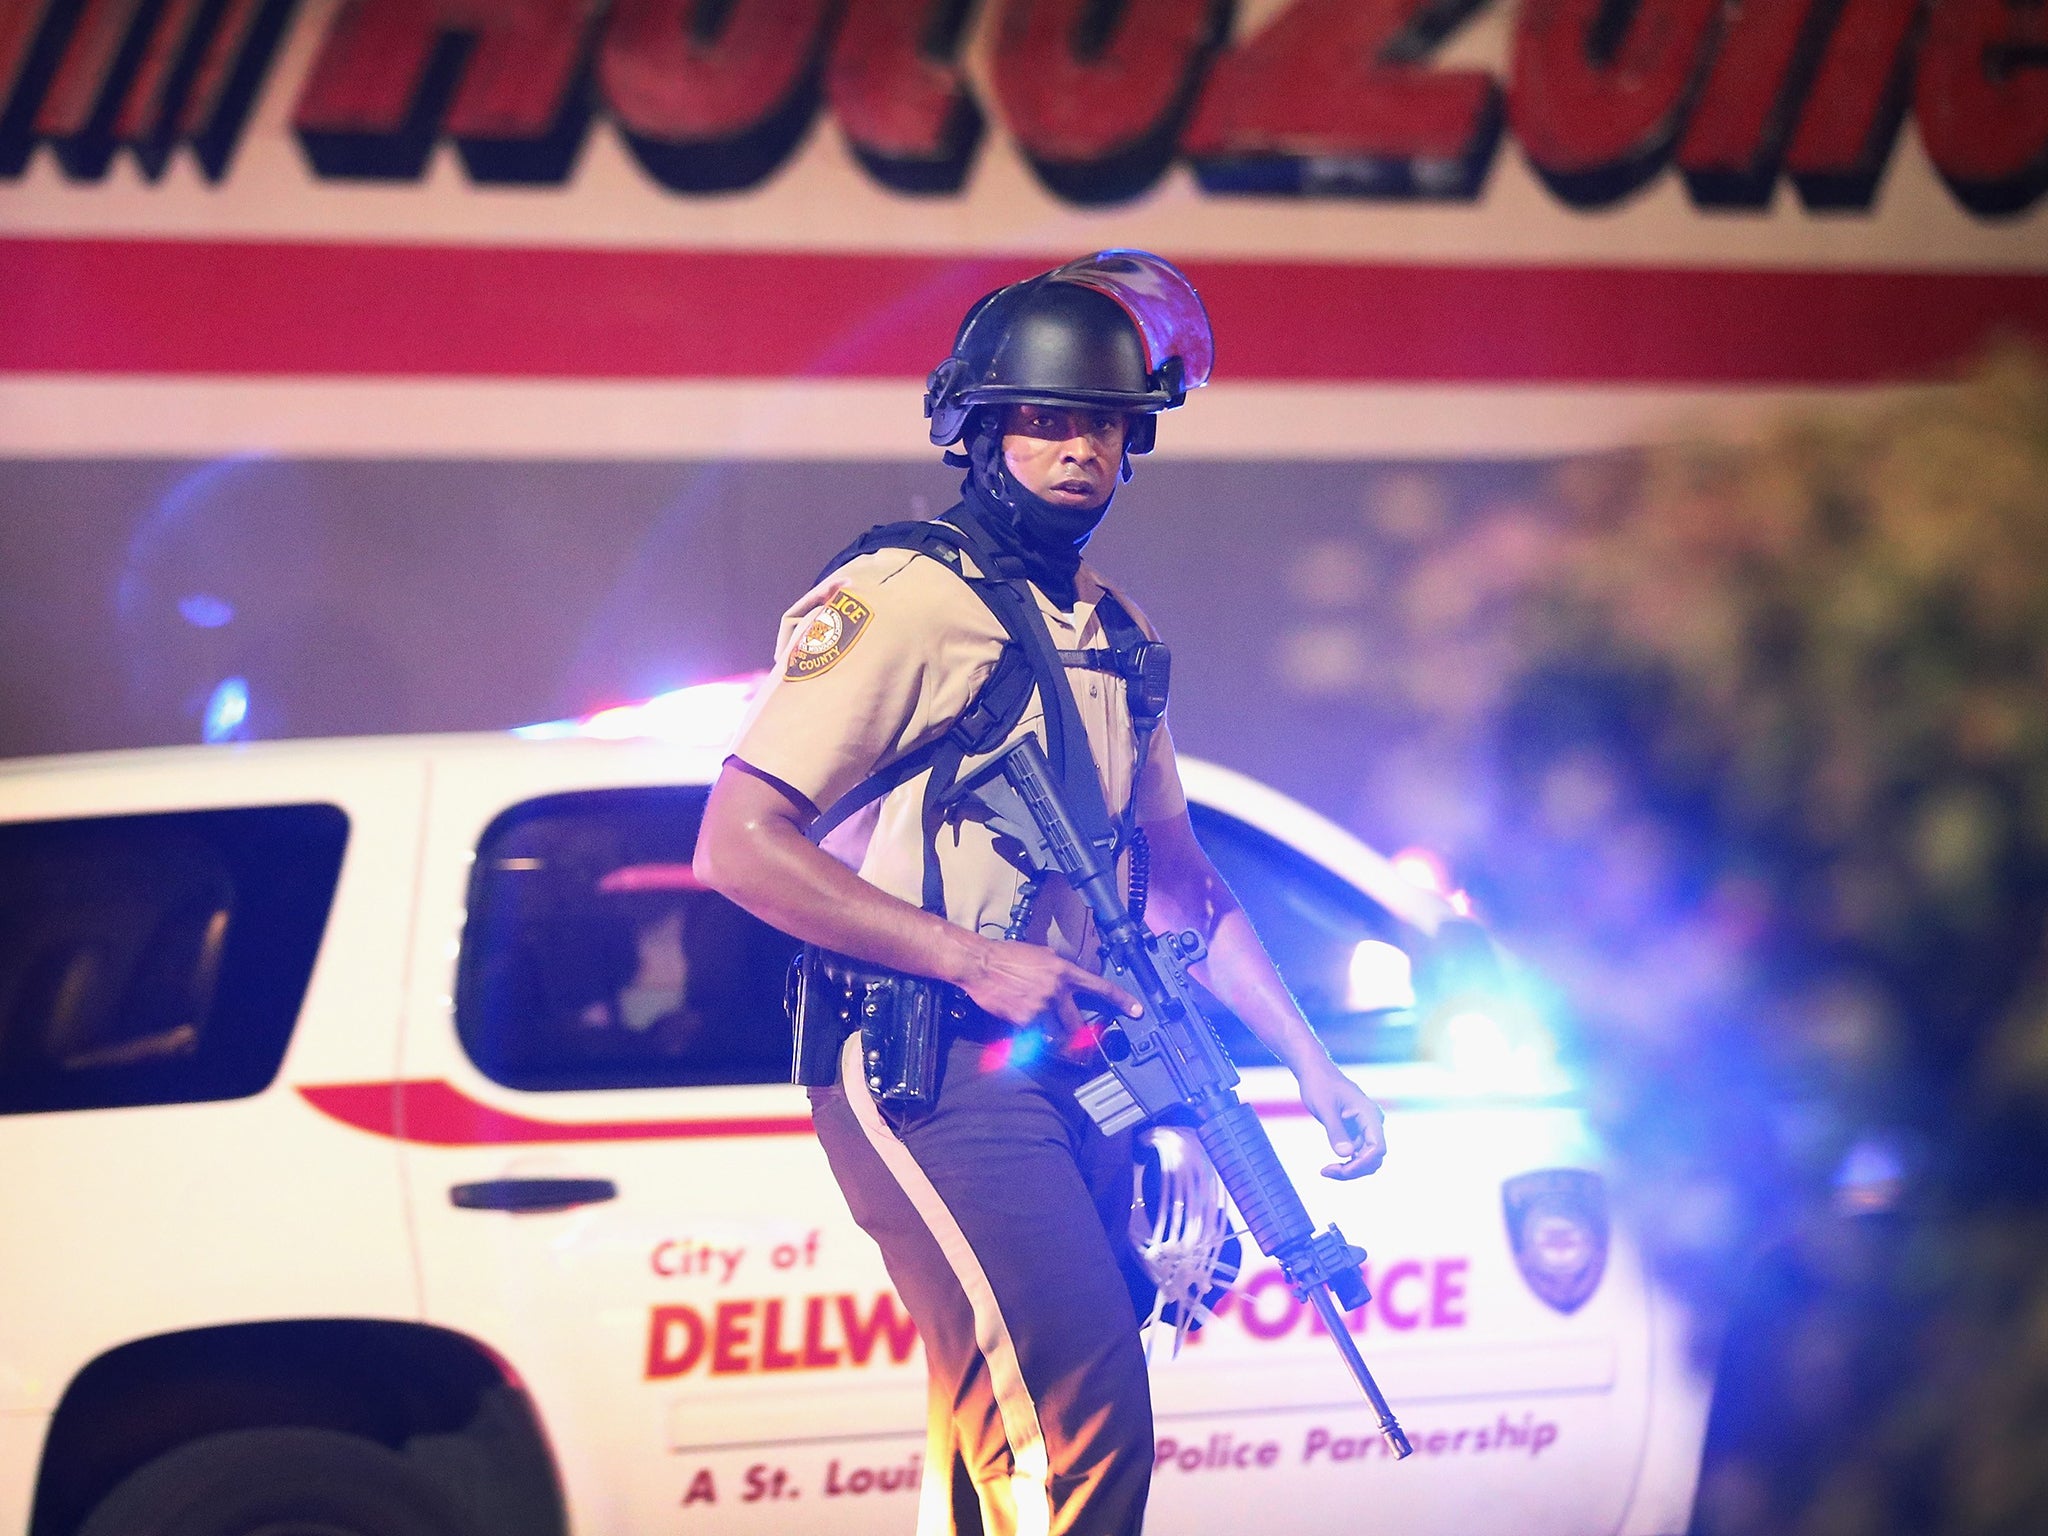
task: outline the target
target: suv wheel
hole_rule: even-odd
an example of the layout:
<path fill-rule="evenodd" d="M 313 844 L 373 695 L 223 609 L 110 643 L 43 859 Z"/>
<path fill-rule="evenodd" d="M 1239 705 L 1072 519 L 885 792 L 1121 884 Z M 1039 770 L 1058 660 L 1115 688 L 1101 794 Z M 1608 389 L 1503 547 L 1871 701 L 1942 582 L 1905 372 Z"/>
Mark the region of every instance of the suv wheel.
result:
<path fill-rule="evenodd" d="M 146 1463 L 118 1484 L 86 1519 L 77 1536 L 478 1536 L 473 1526 L 430 1479 L 403 1456 L 368 1439 L 326 1430 L 288 1428 L 233 1431 L 199 1438 Z"/>

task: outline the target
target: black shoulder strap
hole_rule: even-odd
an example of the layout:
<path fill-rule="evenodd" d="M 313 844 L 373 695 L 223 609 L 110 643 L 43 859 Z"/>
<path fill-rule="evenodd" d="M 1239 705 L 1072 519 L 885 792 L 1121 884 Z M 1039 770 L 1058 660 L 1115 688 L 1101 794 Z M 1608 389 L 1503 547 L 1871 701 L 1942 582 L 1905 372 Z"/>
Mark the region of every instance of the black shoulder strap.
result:
<path fill-rule="evenodd" d="M 1168 645 L 1149 636 L 1113 591 L 1105 590 L 1095 609 L 1108 641 L 1113 668 L 1124 682 L 1127 707 L 1135 737 L 1131 800 L 1123 815 L 1125 833 L 1136 833 L 1137 799 L 1155 732 L 1164 719 L 1170 686 L 1171 654 Z"/>
<path fill-rule="evenodd" d="M 1114 846 L 1114 830 L 1083 723 L 1060 656 L 1021 567 L 987 543 L 968 524 L 962 531 L 966 548 L 983 574 L 966 580 L 993 612 L 1029 662 L 1042 702 L 1049 760 L 1060 779 L 1068 806 L 1082 834 L 1105 852 Z"/>
<path fill-rule="evenodd" d="M 1132 719 L 1141 731 L 1150 731 L 1163 716 L 1170 679 L 1170 652 L 1165 644 L 1148 635 L 1113 591 L 1105 590 L 1095 609 L 1109 644 L 1111 668 L 1126 681 Z"/>
<path fill-rule="evenodd" d="M 922 816 L 925 848 L 923 902 L 925 909 L 944 915 L 943 887 L 936 854 L 936 839 L 952 800 L 961 764 L 970 756 L 993 749 L 1014 729 L 1035 690 L 1042 699 L 1048 754 L 1082 834 L 1106 851 L 1115 845 L 1114 825 L 1102 793 L 1099 776 L 1064 668 L 1020 567 L 965 527 L 927 521 L 880 525 L 863 535 L 826 566 L 818 580 L 853 558 L 885 548 L 905 548 L 944 562 L 983 600 L 1010 638 L 992 672 L 957 723 L 940 737 L 868 778 L 822 812 L 809 831 L 816 842 L 860 809 L 929 769 Z M 968 576 L 961 558 L 963 551 L 972 558 L 979 574 Z"/>
<path fill-rule="evenodd" d="M 1139 645 L 1152 642 L 1116 594 L 1105 587 L 1096 605 L 1095 611 L 1111 650 L 1120 659 L 1131 655 Z"/>
<path fill-rule="evenodd" d="M 813 585 L 823 582 L 825 578 L 855 558 L 887 548 L 905 549 L 939 559 L 957 572 L 961 571 L 960 552 L 966 541 L 959 531 L 950 525 L 928 520 L 907 520 L 874 526 L 834 556 L 823 566 Z"/>

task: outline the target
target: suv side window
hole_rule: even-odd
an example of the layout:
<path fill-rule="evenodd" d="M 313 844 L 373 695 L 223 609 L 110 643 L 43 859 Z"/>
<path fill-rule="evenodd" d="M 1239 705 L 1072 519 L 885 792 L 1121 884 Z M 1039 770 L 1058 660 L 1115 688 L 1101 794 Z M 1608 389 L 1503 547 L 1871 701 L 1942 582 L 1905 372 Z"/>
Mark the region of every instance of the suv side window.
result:
<path fill-rule="evenodd" d="M 472 877 L 456 1000 L 458 1034 L 475 1064 L 496 1082 L 524 1091 L 787 1082 L 792 1041 L 782 1005 L 784 977 L 797 943 L 700 885 L 689 868 L 707 792 L 699 787 L 577 792 L 527 801 L 497 816 L 480 841 Z"/>
<path fill-rule="evenodd" d="M 0 1114 L 224 1100 L 262 1092 L 278 1070 L 299 1011 L 334 896 L 348 833 L 347 816 L 336 806 L 312 804 L 0 824 Z"/>
<path fill-rule="evenodd" d="M 1200 842 L 1239 900 L 1307 1018 L 1339 1063 L 1374 1063 L 1413 1060 L 1419 1047 L 1410 953 L 1421 937 L 1352 885 L 1280 841 L 1224 813 L 1197 804 L 1189 809 Z M 1226 1047 L 1239 1066 L 1270 1065 L 1275 1061 L 1243 1025 L 1219 1006 L 1217 1013 Z"/>

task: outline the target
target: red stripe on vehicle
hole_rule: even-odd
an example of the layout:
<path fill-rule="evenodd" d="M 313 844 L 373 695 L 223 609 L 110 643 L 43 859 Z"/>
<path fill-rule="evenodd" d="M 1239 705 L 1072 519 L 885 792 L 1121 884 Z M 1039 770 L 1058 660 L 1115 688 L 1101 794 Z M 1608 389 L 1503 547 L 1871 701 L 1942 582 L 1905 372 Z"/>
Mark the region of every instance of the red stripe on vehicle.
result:
<path fill-rule="evenodd" d="M 767 1116 L 648 1121 L 566 1122 L 538 1119 L 499 1109 L 473 1099 L 445 1080 L 394 1081 L 297 1086 L 299 1094 L 317 1110 L 342 1123 L 373 1134 L 420 1145 L 455 1146 L 805 1135 L 811 1132 L 810 1116 Z"/>
<path fill-rule="evenodd" d="M 923 378 L 973 299 L 1043 264 L 1023 257 L 24 237 L 0 240 L 0 370 L 122 374 L 545 378 Z M 1922 378 L 1949 370 L 2001 333 L 2048 341 L 2048 281 L 2036 273 L 1615 266 L 1446 265 L 1207 259 L 1188 262 L 1220 333 L 1219 381 L 1839 385 Z"/>

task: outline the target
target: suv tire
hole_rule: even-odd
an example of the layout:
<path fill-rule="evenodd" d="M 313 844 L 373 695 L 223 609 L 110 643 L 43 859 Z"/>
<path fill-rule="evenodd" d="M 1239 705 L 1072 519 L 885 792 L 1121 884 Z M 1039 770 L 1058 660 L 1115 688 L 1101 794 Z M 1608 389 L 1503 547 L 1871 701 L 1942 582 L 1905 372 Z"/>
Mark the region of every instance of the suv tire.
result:
<path fill-rule="evenodd" d="M 482 1536 L 433 1481 L 403 1456 L 371 1440 L 327 1430 L 284 1428 L 231 1431 L 196 1439 L 145 1464 L 119 1483 L 86 1519 L 77 1536 Z"/>

